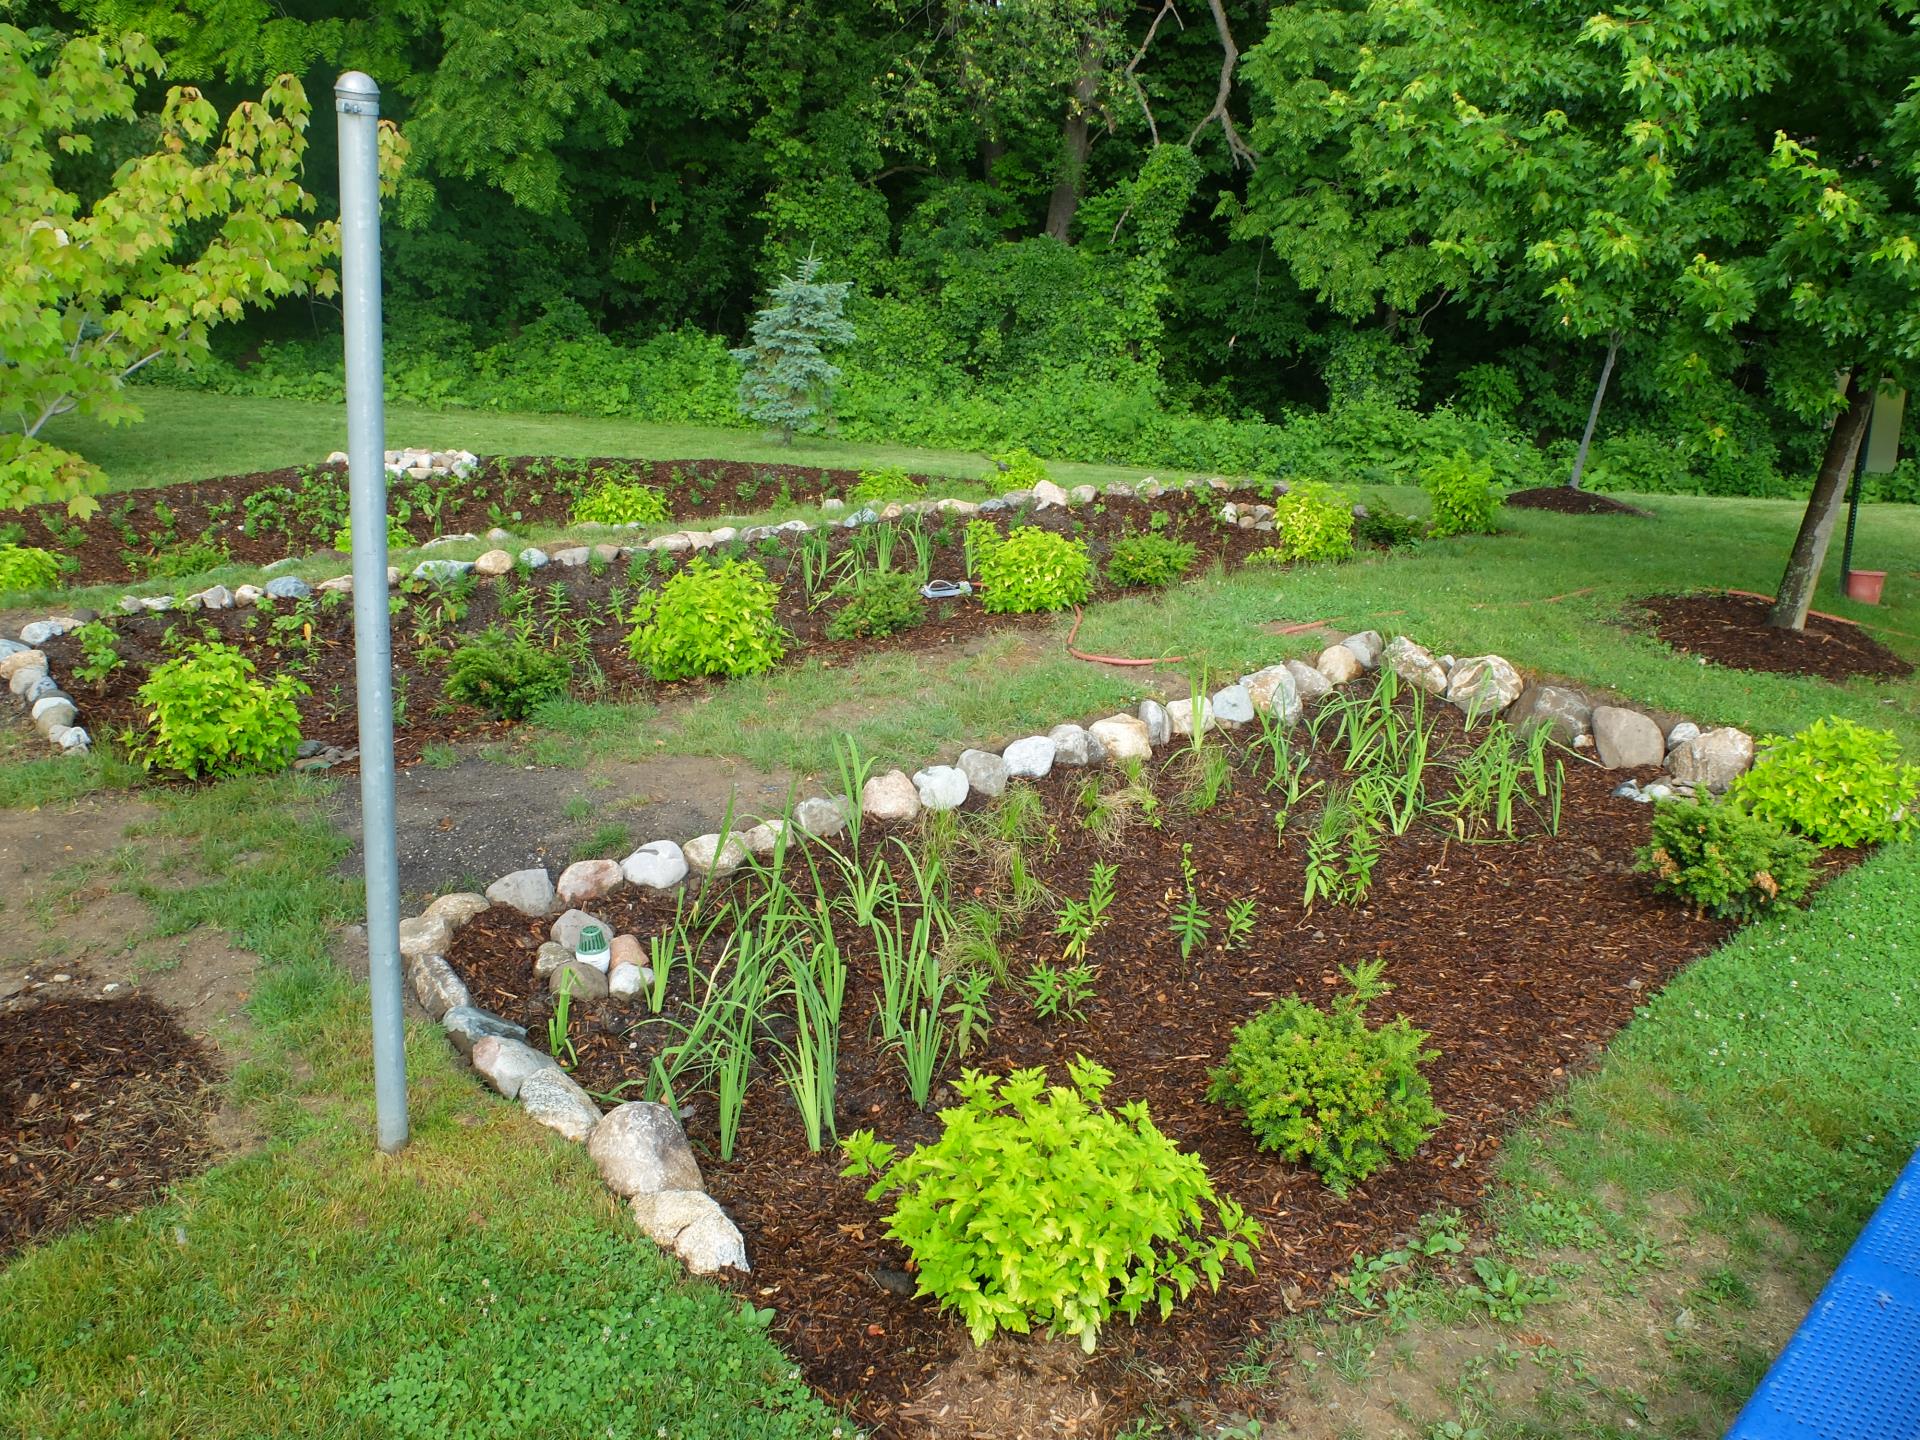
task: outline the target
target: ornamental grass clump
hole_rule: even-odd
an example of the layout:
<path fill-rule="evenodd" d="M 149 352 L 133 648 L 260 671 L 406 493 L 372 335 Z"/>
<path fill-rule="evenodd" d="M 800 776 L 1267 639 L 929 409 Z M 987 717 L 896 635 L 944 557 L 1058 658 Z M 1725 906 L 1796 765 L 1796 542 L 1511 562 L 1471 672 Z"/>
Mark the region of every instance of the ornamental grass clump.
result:
<path fill-rule="evenodd" d="M 1749 920 L 1777 905 L 1798 903 L 1812 887 L 1819 850 L 1813 842 L 1786 830 L 1776 821 L 1747 813 L 1736 804 L 1662 800 L 1655 805 L 1650 844 L 1637 852 L 1638 869 L 1653 876 L 1656 890 L 1687 900 L 1699 914 L 1737 920 Z"/>
<path fill-rule="evenodd" d="M 1142 1101 L 1110 1110 L 1099 1103 L 1113 1073 L 1081 1057 L 1069 1066 L 1070 1086 L 1048 1086 L 1043 1068 L 1016 1070 L 1002 1079 L 967 1070 L 957 1085 L 963 1103 L 940 1113 L 942 1135 L 903 1156 L 865 1130 L 846 1141 L 847 1176 L 877 1176 L 866 1197 L 875 1203 L 894 1196 L 887 1233 L 907 1247 L 917 1267 L 918 1292 L 959 1313 L 977 1345 L 1001 1331 L 1073 1336 L 1091 1353 L 1104 1323 L 1116 1313 L 1133 1320 L 1151 1306 L 1162 1319 L 1203 1280 L 1217 1290 L 1229 1260 L 1250 1270 L 1259 1227 L 1231 1199 L 1217 1195 L 1199 1157 L 1183 1153 L 1154 1126 Z"/>
<path fill-rule="evenodd" d="M 1423 1067 L 1439 1056 L 1425 1047 L 1429 1037 L 1402 1016 L 1377 1027 L 1367 1025 L 1366 1006 L 1392 988 L 1383 979 L 1384 961 L 1377 959 L 1340 971 L 1350 988 L 1326 1011 L 1291 996 L 1267 1008 L 1236 1031 L 1226 1063 L 1211 1073 L 1208 1099 L 1242 1110 L 1258 1147 L 1310 1165 L 1340 1197 L 1393 1159 L 1408 1159 L 1446 1117 L 1434 1104 Z"/>
<path fill-rule="evenodd" d="M 1832 716 L 1814 722 L 1789 739 L 1769 738 L 1757 763 L 1731 786 L 1728 798 L 1749 813 L 1799 833 L 1821 846 L 1860 846 L 1911 837 L 1917 825 L 1916 804 L 1920 802 L 1920 768 L 1900 762 L 1900 746 L 1893 733 Z"/>
<path fill-rule="evenodd" d="M 983 586 L 982 607 L 990 613 L 1028 613 L 1057 610 L 1084 602 L 1092 592 L 1093 564 L 1086 543 L 1033 526 L 1017 527 L 997 543 L 984 535 L 990 526 L 977 533 L 972 525 L 968 533 L 975 569 Z"/>
<path fill-rule="evenodd" d="M 700 556 L 656 590 L 642 595 L 633 608 L 628 643 L 632 658 L 657 680 L 667 681 L 711 675 L 744 676 L 772 669 L 785 655 L 787 636 L 774 619 L 778 588 L 753 561 L 730 559 L 715 562 Z"/>
<path fill-rule="evenodd" d="M 301 737 L 296 698 L 309 692 L 305 685 L 285 674 L 270 682 L 259 680 L 254 664 L 232 645 L 199 642 L 184 655 L 156 666 L 138 692 L 139 701 L 148 711 L 148 735 L 131 748 L 143 768 L 194 778 L 267 772 L 282 769 L 293 759 Z"/>

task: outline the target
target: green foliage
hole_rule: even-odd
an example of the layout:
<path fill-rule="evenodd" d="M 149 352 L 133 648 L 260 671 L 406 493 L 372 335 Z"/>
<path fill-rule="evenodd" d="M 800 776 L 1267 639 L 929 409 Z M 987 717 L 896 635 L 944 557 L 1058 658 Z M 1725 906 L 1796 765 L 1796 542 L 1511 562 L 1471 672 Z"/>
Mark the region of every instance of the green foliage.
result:
<path fill-rule="evenodd" d="M 1275 498 L 1273 518 L 1275 541 L 1272 547 L 1284 561 L 1322 561 L 1347 559 L 1353 552 L 1354 519 L 1351 500 L 1346 494 L 1322 482 L 1309 480 L 1294 483 L 1287 494 Z"/>
<path fill-rule="evenodd" d="M 994 468 L 983 478 L 1002 490 L 1028 490 L 1050 478 L 1045 463 L 1028 448 L 1022 446 L 989 455 Z"/>
<path fill-rule="evenodd" d="M 45 549 L 8 543 L 0 545 L 0 595 L 52 588 L 56 583 L 61 569 L 59 557 Z"/>
<path fill-rule="evenodd" d="M 1697 912 L 1734 920 L 1750 920 L 1776 905 L 1799 903 L 1812 885 L 1819 847 L 1770 820 L 1749 814 L 1736 803 L 1697 803 L 1665 799 L 1655 805 L 1650 844 L 1637 852 L 1638 869 L 1653 876 L 1656 889 L 1690 902 Z"/>
<path fill-rule="evenodd" d="M 922 484 L 914 479 L 903 467 L 890 466 L 860 471 L 855 485 L 850 489 L 845 497 L 850 504 L 860 505 L 910 501 L 922 498 L 925 492 Z"/>
<path fill-rule="evenodd" d="M 1092 591 L 1093 565 L 1085 543 L 1032 526 L 1019 526 L 982 556 L 976 554 L 976 568 L 984 589 L 982 605 L 990 613 L 1025 613 L 1056 610 L 1084 602 Z"/>
<path fill-rule="evenodd" d="M 386 517 L 387 537 L 386 541 L 389 552 L 411 548 L 414 544 L 413 539 L 396 515 L 390 514 Z M 350 554 L 352 550 L 352 528 L 350 522 L 336 530 L 331 539 L 331 548 L 337 551 Z"/>
<path fill-rule="evenodd" d="M 670 508 L 659 489 L 639 483 L 608 478 L 574 501 L 571 514 L 575 523 L 609 525 L 651 524 L 666 521 Z"/>
<path fill-rule="evenodd" d="M 1112 1073 L 1082 1058 L 1069 1067 L 1072 1086 L 1048 1086 L 1042 1069 L 1018 1070 L 1001 1079 L 966 1070 L 957 1085 L 963 1103 L 940 1113 L 942 1136 L 897 1159 L 895 1149 L 862 1130 L 846 1141 L 847 1175 L 877 1175 L 868 1200 L 897 1196 L 886 1233 L 906 1246 L 918 1268 L 919 1292 L 958 1312 L 977 1345 L 1003 1330 L 1024 1334 L 1041 1325 L 1055 1336 L 1073 1335 L 1091 1353 L 1103 1324 L 1116 1313 L 1132 1320 L 1151 1307 L 1163 1318 L 1202 1281 L 1217 1289 L 1230 1259 L 1250 1269 L 1258 1226 L 1230 1199 L 1216 1194 L 1198 1157 L 1181 1153 L 1153 1124 L 1143 1102 L 1109 1110 L 1099 1103 Z"/>
<path fill-rule="evenodd" d="M 99 621 L 91 621 L 81 627 L 75 634 L 82 651 L 82 661 L 74 669 L 75 678 L 84 683 L 98 685 L 124 666 L 115 634 L 109 626 Z"/>
<path fill-rule="evenodd" d="M 1198 552 L 1195 544 L 1156 534 L 1144 534 L 1123 537 L 1114 541 L 1110 549 L 1106 567 L 1107 578 L 1117 586 L 1164 588 L 1177 583 L 1193 565 Z"/>
<path fill-rule="evenodd" d="M 1920 822 L 1920 767 L 1901 763 L 1899 741 L 1889 732 L 1836 716 L 1815 721 L 1789 739 L 1770 737 L 1754 767 L 1734 783 L 1728 798 L 1752 814 L 1798 832 L 1822 846 L 1857 846 L 1910 837 Z"/>
<path fill-rule="evenodd" d="M 1433 1103 L 1423 1067 L 1438 1055 L 1425 1047 L 1428 1037 L 1402 1016 L 1377 1028 L 1367 1025 L 1366 1006 L 1391 988 L 1381 979 L 1385 961 L 1375 960 L 1340 971 L 1351 988 L 1325 1011 L 1289 995 L 1236 1030 L 1226 1064 L 1211 1072 L 1208 1098 L 1242 1110 L 1259 1148 L 1277 1151 L 1290 1161 L 1305 1161 L 1341 1196 L 1394 1158 L 1407 1159 L 1445 1118 Z"/>
<path fill-rule="evenodd" d="M 756 314 L 750 330 L 750 343 L 731 352 L 742 368 L 738 402 L 742 415 L 776 430 L 785 442 L 830 410 L 833 386 L 841 372 L 825 358 L 826 347 L 852 342 L 855 328 L 842 316 L 850 282 L 820 282 L 820 261 L 810 254 L 774 288 L 770 305 Z"/>
<path fill-rule="evenodd" d="M 1394 548 L 1417 544 L 1427 533 L 1427 526 L 1419 518 L 1396 510 L 1383 502 L 1370 501 L 1365 505 L 1366 514 L 1355 521 L 1355 539 L 1359 542 Z"/>
<path fill-rule="evenodd" d="M 784 656 L 787 638 L 774 619 L 778 590 L 756 563 L 743 560 L 713 561 L 702 555 L 656 590 L 642 595 L 634 607 L 628 643 L 633 658 L 658 680 L 668 681 L 709 675 L 742 676 L 769 670 Z"/>
<path fill-rule="evenodd" d="M 1077 1022 L 1085 1020 L 1085 1010 L 1095 996 L 1096 975 L 1092 966 L 1084 961 L 1057 967 L 1045 960 L 1034 964 L 1025 980 L 1032 997 L 1032 1006 L 1036 1017 L 1048 1020 L 1065 1017 Z"/>
<path fill-rule="evenodd" d="M 155 667 L 137 693 L 148 714 L 148 733 L 134 748 L 135 758 L 147 769 L 195 778 L 270 772 L 290 763 L 301 737 L 297 697 L 308 693 L 306 686 L 286 674 L 269 683 L 258 680 L 255 666 L 238 649 L 221 643 L 195 643 L 184 655 Z"/>
<path fill-rule="evenodd" d="M 918 625 L 925 620 L 926 604 L 915 575 L 900 571 L 863 570 L 852 582 L 850 592 L 827 624 L 826 633 L 831 640 L 844 641 L 859 638 L 880 638 Z"/>
<path fill-rule="evenodd" d="M 444 688 L 448 700 L 475 705 L 497 718 L 523 720 L 543 703 L 565 697 L 571 682 L 571 667 L 566 655 L 528 638 L 495 627 L 482 631 L 454 650 L 448 660 Z"/>
<path fill-rule="evenodd" d="M 1494 485 L 1492 467 L 1461 451 L 1425 469 L 1421 482 L 1432 503 L 1431 534 L 1438 539 L 1467 533 L 1490 534 L 1498 529 L 1497 520 L 1502 497 Z"/>

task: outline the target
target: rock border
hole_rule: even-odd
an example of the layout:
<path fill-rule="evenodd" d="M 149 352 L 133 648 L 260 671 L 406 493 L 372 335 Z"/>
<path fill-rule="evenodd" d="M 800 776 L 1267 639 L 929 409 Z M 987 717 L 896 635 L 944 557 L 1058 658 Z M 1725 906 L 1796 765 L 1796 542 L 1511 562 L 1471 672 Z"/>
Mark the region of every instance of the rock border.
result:
<path fill-rule="evenodd" d="M 743 830 L 645 842 L 626 857 L 575 861 L 554 879 L 542 865 L 502 874 L 481 893 L 449 892 L 400 924 L 400 949 L 416 999 L 487 1083 L 546 1127 L 585 1145 L 611 1190 L 630 1204 L 640 1228 L 699 1275 L 725 1267 L 750 1270 L 743 1237 L 706 1192 L 679 1120 L 666 1106 L 629 1101 L 602 1115 L 589 1095 L 548 1056 L 528 1045 L 526 1029 L 478 1007 L 445 956 L 459 927 L 497 903 L 553 923 L 535 959 L 536 978 L 569 971 L 585 995 L 638 993 L 650 979 L 638 936 L 615 935 L 605 973 L 574 960 L 573 943 L 583 925 L 600 922 L 586 907 L 625 885 L 665 890 L 733 872 L 751 857 L 774 857 L 789 824 L 810 838 L 828 839 L 846 829 L 854 801 L 841 796 L 802 798 L 787 815 Z M 1615 755 L 1611 739 L 1596 747 L 1592 718 L 1610 707 L 1652 729 L 1671 780 L 1641 787 L 1630 780 L 1613 794 L 1642 803 L 1703 788 L 1721 791 L 1753 762 L 1752 739 L 1732 727 L 1707 732 L 1684 720 L 1664 731 L 1644 713 L 1596 704 L 1571 686 L 1528 681 L 1501 656 L 1441 657 L 1403 635 L 1384 642 L 1378 632 L 1364 630 L 1327 646 L 1311 665 L 1295 658 L 1268 665 L 1198 700 L 1142 701 L 1136 709 L 1086 723 L 1069 721 L 991 749 L 964 748 L 953 762 L 870 774 L 857 798 L 863 818 L 891 823 L 1001 795 L 1013 779 L 1040 779 L 1056 767 L 1079 768 L 1139 758 L 1199 730 L 1240 729 L 1268 713 L 1290 727 L 1302 719 L 1305 703 L 1382 667 L 1477 719 L 1501 716 L 1524 736 L 1545 725 L 1574 753 L 1600 748 L 1591 762 L 1606 768 L 1639 768 L 1643 751 Z"/>

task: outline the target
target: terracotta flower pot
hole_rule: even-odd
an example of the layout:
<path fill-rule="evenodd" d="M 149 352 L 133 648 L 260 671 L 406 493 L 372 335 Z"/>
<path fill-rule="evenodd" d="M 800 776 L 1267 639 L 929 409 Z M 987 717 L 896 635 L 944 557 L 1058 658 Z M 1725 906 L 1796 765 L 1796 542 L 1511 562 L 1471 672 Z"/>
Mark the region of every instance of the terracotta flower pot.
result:
<path fill-rule="evenodd" d="M 1845 582 L 1845 590 L 1848 597 L 1861 603 L 1876 605 L 1880 603 L 1886 572 L 1878 570 L 1856 570 L 1847 571 Z"/>

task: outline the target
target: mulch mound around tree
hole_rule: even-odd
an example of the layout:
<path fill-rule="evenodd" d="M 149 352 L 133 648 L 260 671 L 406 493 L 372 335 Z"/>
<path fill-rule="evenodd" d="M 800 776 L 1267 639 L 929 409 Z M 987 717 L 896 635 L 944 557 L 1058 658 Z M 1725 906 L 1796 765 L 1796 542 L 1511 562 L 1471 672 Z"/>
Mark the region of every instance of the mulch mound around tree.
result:
<path fill-rule="evenodd" d="M 1271 1325 L 1320 1296 L 1358 1254 L 1380 1252 L 1434 1210 L 1474 1206 L 1493 1175 L 1509 1130 L 1597 1052 L 1679 969 L 1717 944 L 1730 928 L 1656 896 L 1632 863 L 1648 832 L 1648 809 L 1609 797 L 1621 775 L 1574 763 L 1566 777 L 1561 832 L 1549 834 L 1545 804 L 1523 821 L 1518 840 L 1463 842 L 1449 825 L 1421 825 L 1385 845 L 1364 903 L 1301 908 L 1307 844 L 1318 807 L 1301 804 L 1276 849 L 1275 806 L 1248 751 L 1237 756 L 1230 789 L 1210 811 L 1193 814 L 1178 760 L 1149 777 L 1156 800 L 1111 799 L 1127 783 L 1114 773 L 1058 772 L 1035 786 L 1046 804 L 1031 862 L 1053 899 L 1009 920 L 1000 938 L 1011 979 L 991 991 L 991 1029 L 965 1064 L 992 1073 L 1038 1064 L 1063 1084 L 1068 1062 L 1084 1054 L 1117 1072 L 1108 1103 L 1144 1100 L 1162 1131 L 1203 1158 L 1218 1189 L 1246 1206 L 1265 1229 L 1254 1275 L 1234 1269 L 1219 1292 L 1197 1291 L 1166 1323 L 1110 1324 L 1085 1373 L 1115 1417 L 1214 1381 Z M 743 1230 L 754 1273 L 735 1282 L 743 1295 L 778 1312 L 775 1328 L 814 1386 L 890 1436 L 917 1434 L 916 1397 L 970 1344 L 960 1323 L 912 1294 L 907 1257 L 832 1149 L 810 1154 L 794 1106 L 761 1057 L 731 1162 L 719 1161 L 712 1098 L 699 1094 L 687 1124 L 713 1192 Z M 1401 1012 L 1432 1034 L 1434 1096 L 1448 1118 L 1419 1152 L 1338 1198 L 1308 1170 L 1259 1152 L 1239 1116 L 1205 1099 L 1209 1069 L 1223 1059 L 1235 1027 L 1289 993 L 1322 1003 L 1341 992 L 1337 968 L 1383 956 L 1394 991 L 1372 1009 L 1377 1021 Z M 913 1109 L 897 1057 L 874 1042 L 879 965 L 868 937 L 851 933 L 838 1108 L 842 1136 L 861 1126 L 906 1147 L 938 1135 L 937 1117 Z M 672 1047 L 694 1011 L 679 972 L 661 1019 L 641 999 L 573 1003 L 575 1076 L 595 1094 L 640 1097 L 654 1056 Z M 480 1005 L 522 1023 L 543 1049 L 553 1002 L 532 967 L 549 922 L 496 906 L 459 931 L 449 958 Z M 1054 904 L 1088 895 L 1092 865 L 1117 862 L 1116 902 L 1090 950 L 1098 991 L 1082 1022 L 1038 1019 L 1021 980 L 1038 960 L 1060 961 Z M 954 898 L 1005 896 L 1007 856 L 965 838 L 993 833 L 970 814 L 947 856 Z M 618 930 L 645 938 L 671 928 L 680 899 L 626 888 L 589 907 Z M 1183 894 L 1182 847 L 1188 846 L 1214 927 L 1208 946 L 1183 963 L 1168 919 Z M 845 892 L 833 866 L 789 860 L 787 876 L 805 906 L 818 884 L 830 903 Z M 1243 897 L 1257 901 L 1257 928 L 1245 948 L 1222 949 L 1224 907 Z M 1441 751 L 1457 760 L 1469 743 L 1453 711 L 1440 717 Z M 862 853 L 925 841 L 869 823 Z M 937 1081 L 931 1111 L 954 1102 L 954 1091 Z M 1311 778 L 1337 778 L 1329 760 L 1317 755 Z"/>
<path fill-rule="evenodd" d="M 1532 488 L 1511 493 L 1505 499 L 1505 504 L 1513 507 L 1543 510 L 1566 514 L 1589 515 L 1628 515 L 1651 519 L 1652 512 L 1601 494 L 1558 485 Z"/>
<path fill-rule="evenodd" d="M 628 612 L 643 586 L 659 579 L 676 560 L 649 552 L 631 561 L 595 568 L 550 566 L 526 577 L 466 580 L 452 588 L 409 580 L 393 620 L 396 753 L 410 764 L 428 742 L 478 739 L 501 733 L 506 725 L 444 695 L 445 655 L 465 638 L 503 619 L 510 591 L 520 589 L 536 631 L 575 654 L 582 634 L 604 697 L 658 701 L 706 692 L 725 681 L 657 682 L 630 657 Z M 86 725 L 101 737 L 146 729 L 147 713 L 136 694 L 153 668 L 172 656 L 185 638 L 219 640 L 238 647 L 265 676 L 294 673 L 310 690 L 299 702 L 302 737 L 329 745 L 357 745 L 353 610 L 348 595 L 330 592 L 300 603 L 222 611 L 107 616 L 124 663 L 97 684 L 74 680 L 73 691 Z M 929 602 L 924 622 L 885 638 L 835 641 L 825 632 L 837 606 L 807 591 L 799 538 L 784 534 L 755 546 L 729 547 L 757 562 L 781 588 L 775 618 L 789 636 L 786 663 L 848 664 L 883 647 L 935 652 L 999 630 L 1052 624 L 1054 615 L 988 614 L 977 598 Z M 1112 541 L 1147 529 L 1155 515 L 1170 537 L 1192 541 L 1199 552 L 1191 574 L 1217 560 L 1231 568 L 1274 541 L 1272 534 L 1225 524 L 1216 517 L 1224 502 L 1256 503 L 1262 497 L 1250 491 L 1165 494 L 1152 502 L 1118 498 L 1093 505 L 997 517 L 1086 540 L 1097 567 L 1092 602 L 1132 593 L 1103 578 Z M 896 566 L 912 560 L 909 532 L 925 533 L 932 577 L 957 580 L 966 576 L 964 516 L 932 513 L 916 528 L 905 520 L 853 530 L 832 526 L 816 529 L 809 538 L 838 561 L 850 549 L 874 545 L 873 530 L 885 529 L 896 546 Z M 56 674 L 75 675 L 84 657 L 77 633 L 44 644 Z"/>
<path fill-rule="evenodd" d="M 164 1007 L 144 997 L 122 1000 L 52 1000 L 0 1014 L 0 1256 L 75 1225 L 144 1206 L 178 1179 L 202 1169 L 213 1154 L 209 1122 L 220 1069 L 213 1051 L 182 1029 Z"/>
<path fill-rule="evenodd" d="M 1795 632 L 1769 626 L 1766 621 L 1771 605 L 1765 598 L 1722 592 L 1656 596 L 1640 601 L 1662 643 L 1725 667 L 1782 674 L 1811 676 L 1841 683 L 1854 678 L 1901 679 L 1912 674 L 1914 667 L 1858 625 L 1835 618 L 1811 614 L 1803 631 Z"/>

